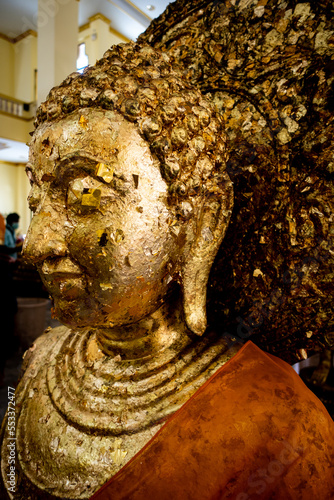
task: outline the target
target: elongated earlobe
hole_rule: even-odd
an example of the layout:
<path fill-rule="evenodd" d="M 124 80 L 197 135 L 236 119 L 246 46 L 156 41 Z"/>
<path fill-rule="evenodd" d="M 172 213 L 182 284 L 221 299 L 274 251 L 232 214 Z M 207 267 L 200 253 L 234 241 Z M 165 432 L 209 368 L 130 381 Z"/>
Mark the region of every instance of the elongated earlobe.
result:
<path fill-rule="evenodd" d="M 207 324 L 206 313 L 206 296 L 208 276 L 211 266 L 207 269 L 207 263 L 201 265 L 197 258 L 194 257 L 191 259 L 193 266 L 187 265 L 182 275 L 183 281 L 183 304 L 185 317 L 188 328 L 194 333 L 200 336 L 205 332 Z"/>
<path fill-rule="evenodd" d="M 206 304 L 207 284 L 211 268 L 228 226 L 233 206 L 233 189 L 232 184 L 227 174 L 226 175 L 224 190 L 219 193 L 211 194 L 205 199 L 201 209 L 197 231 L 197 235 L 190 249 L 189 253 L 184 260 L 182 267 L 183 302 L 185 318 L 188 327 L 191 331 L 200 336 L 205 332 L 207 324 L 206 313 Z"/>

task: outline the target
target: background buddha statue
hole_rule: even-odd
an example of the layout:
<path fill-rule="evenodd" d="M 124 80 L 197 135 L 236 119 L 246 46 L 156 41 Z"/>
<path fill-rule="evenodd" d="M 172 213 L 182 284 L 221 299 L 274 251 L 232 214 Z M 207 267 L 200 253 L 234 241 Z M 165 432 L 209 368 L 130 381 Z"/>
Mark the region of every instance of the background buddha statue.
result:
<path fill-rule="evenodd" d="M 211 273 L 208 294 L 208 318 L 213 327 L 234 335 L 241 333 L 268 352 L 275 354 L 291 363 L 304 358 L 317 351 L 334 346 L 332 305 L 333 301 L 333 149 L 333 110 L 334 6 L 331 0 L 300 2 L 292 0 L 190 1 L 179 0 L 170 4 L 164 13 L 154 21 L 140 38 L 174 57 L 184 68 L 184 76 L 217 104 L 225 121 L 228 154 L 227 169 L 234 186 L 234 207 L 231 222 Z"/>

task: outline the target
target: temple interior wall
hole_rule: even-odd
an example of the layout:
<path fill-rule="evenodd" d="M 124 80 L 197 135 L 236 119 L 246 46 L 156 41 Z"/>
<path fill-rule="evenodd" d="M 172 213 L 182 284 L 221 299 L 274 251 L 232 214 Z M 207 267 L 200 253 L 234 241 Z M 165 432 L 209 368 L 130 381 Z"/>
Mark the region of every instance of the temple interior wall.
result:
<path fill-rule="evenodd" d="M 1 63 L 0 80 L 0 94 L 8 95 L 9 96 L 14 97 L 14 63 L 15 59 L 14 44 L 10 42 L 5 39 L 0 38 L 0 59 Z"/>
<path fill-rule="evenodd" d="M 35 34 L 31 34 L 14 44 L 14 76 L 13 87 L 14 93 L 13 97 L 22 101 L 29 103 L 36 101 L 36 81 L 37 59 L 37 38 Z"/>
<path fill-rule="evenodd" d="M 18 234 L 26 234 L 31 218 L 30 211 L 27 207 L 27 198 L 30 188 L 29 182 L 25 173 L 25 164 L 16 164 L 4 162 L 0 162 L 1 193 L 0 198 L 0 213 L 5 217 L 12 212 L 16 212 L 20 214 L 20 220 Z"/>

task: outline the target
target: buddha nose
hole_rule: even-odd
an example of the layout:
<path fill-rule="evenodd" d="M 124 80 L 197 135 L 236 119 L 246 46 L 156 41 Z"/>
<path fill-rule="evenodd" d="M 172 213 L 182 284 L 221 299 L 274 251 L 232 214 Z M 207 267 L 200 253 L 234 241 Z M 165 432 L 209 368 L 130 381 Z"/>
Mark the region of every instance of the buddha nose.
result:
<path fill-rule="evenodd" d="M 53 214 L 52 208 L 49 212 L 44 210 L 36 214 L 31 221 L 23 247 L 23 257 L 27 262 L 36 263 L 40 262 L 49 257 L 58 257 L 65 256 L 67 252 L 67 247 L 65 239 L 65 229 L 58 217 L 57 214 Z"/>

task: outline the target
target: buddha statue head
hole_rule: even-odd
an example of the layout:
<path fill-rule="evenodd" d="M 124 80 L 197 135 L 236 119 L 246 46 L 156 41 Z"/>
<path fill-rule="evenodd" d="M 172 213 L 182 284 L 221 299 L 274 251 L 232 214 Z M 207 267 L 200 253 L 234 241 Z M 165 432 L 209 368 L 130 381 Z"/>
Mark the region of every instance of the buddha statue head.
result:
<path fill-rule="evenodd" d="M 30 146 L 30 156 L 27 172 L 32 185 L 29 202 L 34 214 L 24 247 L 24 257 L 36 263 L 43 281 L 53 298 L 57 317 L 71 328 L 113 328 L 137 323 L 162 305 L 176 281 L 181 287 L 183 317 L 189 331 L 201 336 L 206 328 L 206 287 L 211 266 L 221 243 L 230 218 L 233 202 L 232 184 L 225 170 L 225 137 L 222 121 L 211 102 L 182 78 L 182 72 L 170 58 L 148 46 L 130 43 L 112 47 L 97 64 L 81 73 L 72 74 L 59 86 L 51 90 L 46 100 L 38 109 L 35 129 Z"/>

